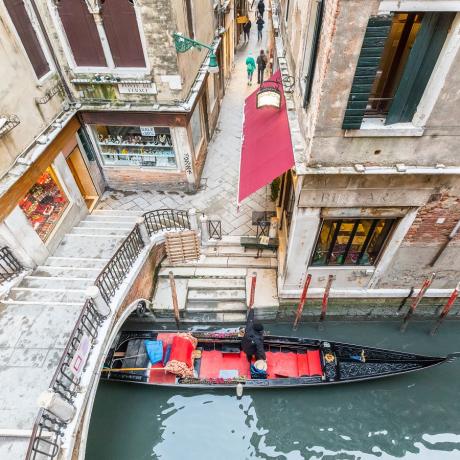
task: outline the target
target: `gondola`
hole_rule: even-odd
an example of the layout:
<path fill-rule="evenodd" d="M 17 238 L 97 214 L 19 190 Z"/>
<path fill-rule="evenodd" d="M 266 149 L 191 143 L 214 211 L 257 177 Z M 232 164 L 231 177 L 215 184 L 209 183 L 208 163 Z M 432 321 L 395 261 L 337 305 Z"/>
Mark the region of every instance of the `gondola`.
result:
<path fill-rule="evenodd" d="M 454 355 L 435 357 L 316 339 L 265 335 L 264 340 L 268 368 L 266 378 L 251 378 L 250 364 L 240 347 L 242 331 L 226 332 L 140 331 L 123 331 L 119 333 L 107 355 L 101 374 L 101 379 L 105 380 L 138 383 L 149 385 L 188 388 L 229 388 L 242 386 L 247 389 L 314 386 L 356 382 L 392 376 L 417 371 L 443 363 Z M 171 369 L 171 362 L 182 363 L 187 370 L 185 374 Z M 147 349 L 153 343 L 158 354 L 152 361 Z M 193 345 L 183 338 L 188 335 L 192 337 Z"/>

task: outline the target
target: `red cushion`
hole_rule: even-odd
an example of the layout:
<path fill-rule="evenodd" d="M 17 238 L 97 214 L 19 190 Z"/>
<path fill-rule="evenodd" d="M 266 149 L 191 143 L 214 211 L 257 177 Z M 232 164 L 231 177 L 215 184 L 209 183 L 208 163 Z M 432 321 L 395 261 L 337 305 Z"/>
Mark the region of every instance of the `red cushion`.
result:
<path fill-rule="evenodd" d="M 306 376 L 310 375 L 309 367 L 308 358 L 306 353 L 300 353 L 298 354 L 297 354 L 298 374 L 300 376 Z"/>
<path fill-rule="evenodd" d="M 194 347 L 192 343 L 187 339 L 179 336 L 175 336 L 172 341 L 172 344 L 170 357 L 170 361 L 176 360 L 185 363 L 188 367 L 192 367 L 192 352 L 194 351 Z"/>
<path fill-rule="evenodd" d="M 312 350 L 314 351 L 309 351 L 307 352 L 308 362 L 310 373 L 309 375 L 322 375 L 322 369 L 319 350 Z"/>

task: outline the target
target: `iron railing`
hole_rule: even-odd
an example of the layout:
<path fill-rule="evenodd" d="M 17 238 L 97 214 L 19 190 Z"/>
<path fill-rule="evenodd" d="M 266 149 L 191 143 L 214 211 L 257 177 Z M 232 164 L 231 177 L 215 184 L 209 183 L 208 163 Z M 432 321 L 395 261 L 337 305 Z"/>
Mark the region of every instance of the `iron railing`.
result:
<path fill-rule="evenodd" d="M 5 247 L 0 248 L 0 283 L 5 282 L 16 276 L 23 271 L 23 267 L 20 263 L 14 256 L 9 248 L 5 246 Z"/>
<path fill-rule="evenodd" d="M 209 236 L 209 238 L 216 239 L 222 239 L 222 228 L 221 221 L 219 220 L 209 220 L 207 221 L 207 225 Z"/>
<path fill-rule="evenodd" d="M 109 304 L 111 299 L 125 278 L 144 246 L 139 227 L 137 224 L 126 238 L 96 279 L 95 284 L 100 290 L 101 294 L 105 301 Z"/>
<path fill-rule="evenodd" d="M 147 230 L 149 235 L 152 235 L 162 230 L 186 229 L 190 229 L 190 223 L 188 213 L 187 211 L 170 209 L 161 209 L 159 210 L 151 211 L 144 213 L 144 218 Z"/>

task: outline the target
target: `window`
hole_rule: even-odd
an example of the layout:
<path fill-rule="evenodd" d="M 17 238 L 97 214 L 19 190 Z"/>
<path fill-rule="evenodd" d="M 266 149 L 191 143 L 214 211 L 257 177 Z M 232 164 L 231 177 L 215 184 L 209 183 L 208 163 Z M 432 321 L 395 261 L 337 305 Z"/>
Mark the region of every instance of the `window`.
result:
<path fill-rule="evenodd" d="M 30 18 L 28 14 L 23 0 L 5 0 L 5 6 L 8 12 L 33 68 L 38 79 L 40 79 L 50 71 L 49 65 L 39 41 L 37 34 L 33 26 Z"/>
<path fill-rule="evenodd" d="M 133 166 L 166 169 L 177 169 L 176 157 L 169 128 L 165 127 L 112 126 L 96 125 L 95 131 L 103 164 L 110 166 Z"/>
<path fill-rule="evenodd" d="M 199 145 L 203 136 L 202 130 L 201 113 L 201 106 L 200 101 L 196 106 L 194 111 L 190 120 L 190 124 L 192 136 L 192 140 L 196 155 L 198 154 Z"/>
<path fill-rule="evenodd" d="M 359 129 L 364 118 L 377 117 L 386 125 L 405 122 L 411 122 L 439 56 L 455 14 L 451 13 L 398 13 L 393 15 L 371 17 L 368 24 L 354 78 L 343 123 L 343 129 Z"/>
<path fill-rule="evenodd" d="M 322 223 L 312 261 L 312 266 L 369 265 L 375 265 L 385 243 L 396 221 L 395 219 L 325 219 Z"/>

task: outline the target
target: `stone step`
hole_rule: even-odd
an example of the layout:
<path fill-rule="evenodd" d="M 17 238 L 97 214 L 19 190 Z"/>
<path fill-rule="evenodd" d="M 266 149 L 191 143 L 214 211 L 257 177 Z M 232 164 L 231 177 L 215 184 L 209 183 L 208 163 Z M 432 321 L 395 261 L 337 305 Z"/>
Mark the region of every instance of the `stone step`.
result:
<path fill-rule="evenodd" d="M 201 312 L 247 312 L 247 307 L 245 302 L 233 301 L 217 301 L 215 302 L 199 302 L 187 303 L 185 310 L 187 312 L 192 312 L 196 313 Z"/>
<path fill-rule="evenodd" d="M 89 237 L 96 236 L 94 237 L 112 236 L 119 237 L 123 238 L 127 236 L 132 228 L 124 230 L 116 227 L 111 228 L 109 227 L 104 228 L 98 227 L 82 227 L 78 226 L 71 229 L 71 234 L 89 236 Z"/>
<path fill-rule="evenodd" d="M 76 237 L 76 235 L 71 235 L 67 234 L 63 239 L 53 255 L 62 257 L 67 256 L 72 256 L 84 258 L 110 258 L 123 241 L 123 237 L 92 238 L 84 237 Z"/>
<path fill-rule="evenodd" d="M 20 287 L 16 288 L 12 288 L 7 300 L 11 302 L 23 301 L 39 303 L 46 303 L 51 302 L 56 303 L 71 303 L 71 304 L 79 302 L 83 305 L 85 298 L 85 288 L 79 289 L 51 289 L 25 288 Z"/>
<path fill-rule="evenodd" d="M 246 289 L 246 284 L 244 278 L 235 278 L 237 279 L 227 278 L 210 279 L 204 278 L 193 278 L 188 281 L 188 286 L 189 290 L 193 288 L 196 289 L 207 289 L 211 290 L 220 289 Z"/>
<path fill-rule="evenodd" d="M 107 229 L 111 230 L 112 229 L 118 229 L 118 231 L 126 231 L 128 232 L 132 230 L 134 226 L 134 223 L 118 222 L 93 221 L 92 221 L 83 220 L 79 222 L 78 227 L 85 228 L 90 228 Z"/>
<path fill-rule="evenodd" d="M 137 215 L 129 215 L 123 214 L 125 215 L 102 214 L 93 214 L 86 215 L 85 220 L 86 221 L 109 222 L 113 222 L 135 224 L 139 216 Z"/>
<path fill-rule="evenodd" d="M 91 215 L 94 216 L 113 216 L 122 217 L 135 218 L 140 216 L 145 212 L 143 211 L 119 210 L 110 210 L 96 209 L 92 211 Z"/>
<path fill-rule="evenodd" d="M 176 264 L 174 267 L 198 267 L 229 268 L 233 267 L 260 268 L 275 268 L 277 265 L 277 259 L 273 257 L 262 257 L 258 258 L 254 257 L 242 257 L 244 256 L 232 257 L 206 256 L 201 256 L 199 260 Z M 166 259 L 166 263 L 163 264 L 164 267 L 172 267 Z"/>
<path fill-rule="evenodd" d="M 93 280 L 86 278 L 77 278 L 61 277 L 37 276 L 34 272 L 34 275 L 26 276 L 21 283 L 19 287 L 22 288 L 31 288 L 60 289 L 86 289 L 86 287 L 93 284 Z"/>
<path fill-rule="evenodd" d="M 246 313 L 226 312 L 211 312 L 203 313 L 185 312 L 182 322 L 187 323 L 209 324 L 216 323 L 234 323 L 240 325 L 244 325 L 246 321 Z"/>
<path fill-rule="evenodd" d="M 33 276 L 49 277 L 53 277 L 84 278 L 88 280 L 95 280 L 101 270 L 100 268 L 89 268 L 85 267 L 79 268 L 75 267 L 57 266 L 51 266 L 41 265 L 36 268 L 33 273 Z"/>
<path fill-rule="evenodd" d="M 247 270 L 243 268 L 211 268 L 199 267 L 199 268 L 192 266 L 188 267 L 165 267 L 162 264 L 163 268 L 159 271 L 159 277 L 164 278 L 169 276 L 171 270 L 176 278 L 220 278 L 231 279 L 245 278 L 247 274 Z"/>
<path fill-rule="evenodd" d="M 45 266 L 49 267 L 53 266 L 61 269 L 65 268 L 80 269 L 93 268 L 101 270 L 107 263 L 110 259 L 109 257 L 97 258 L 80 257 L 58 256 L 50 256 L 46 261 Z"/>
<path fill-rule="evenodd" d="M 249 248 L 245 250 L 241 245 L 224 245 L 222 246 L 208 246 L 202 248 L 202 253 L 208 256 L 241 257 L 257 257 L 257 249 L 253 249 Z M 266 249 L 259 252 L 259 257 L 274 257 L 274 253 L 271 249 Z"/>
<path fill-rule="evenodd" d="M 187 306 L 192 302 L 209 302 L 214 304 L 220 301 L 246 301 L 246 289 L 215 289 L 217 290 L 209 289 L 189 289 L 187 297 Z"/>

